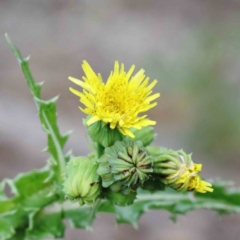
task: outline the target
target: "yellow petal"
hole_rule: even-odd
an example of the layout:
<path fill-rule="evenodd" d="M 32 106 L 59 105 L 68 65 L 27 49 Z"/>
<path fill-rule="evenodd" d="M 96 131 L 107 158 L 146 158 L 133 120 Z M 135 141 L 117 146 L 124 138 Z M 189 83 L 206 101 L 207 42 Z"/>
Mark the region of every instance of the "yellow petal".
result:
<path fill-rule="evenodd" d="M 110 126 L 111 129 L 115 129 L 115 128 L 117 124 L 117 122 L 112 122 L 111 121 Z"/>
<path fill-rule="evenodd" d="M 90 125 L 100 120 L 101 119 L 97 116 L 92 116 L 87 122 L 86 124 L 89 126 Z"/>
<path fill-rule="evenodd" d="M 118 128 L 120 132 L 124 135 L 126 135 L 132 138 L 136 137 L 134 135 L 129 129 L 125 128 Z"/>
<path fill-rule="evenodd" d="M 85 113 L 89 115 L 92 115 L 93 112 L 92 109 L 87 108 L 83 109 L 84 108 L 79 107 L 80 110 Z"/>
<path fill-rule="evenodd" d="M 146 88 L 147 92 L 148 92 L 157 84 L 157 80 L 156 79 Z"/>
<path fill-rule="evenodd" d="M 84 96 L 82 95 L 84 94 L 70 87 L 69 90 L 74 94 L 80 97 Z"/>
<path fill-rule="evenodd" d="M 126 75 L 126 78 L 128 81 L 133 72 L 135 68 L 135 64 L 134 66 L 133 64 L 129 70 Z"/>
<path fill-rule="evenodd" d="M 116 75 L 120 74 L 119 73 L 119 65 L 118 61 L 115 61 L 113 74 Z"/>
<path fill-rule="evenodd" d="M 148 103 L 154 100 L 159 97 L 160 97 L 160 93 L 155 93 L 157 94 L 154 94 L 146 98 L 144 102 Z"/>
<path fill-rule="evenodd" d="M 78 85 L 90 92 L 93 93 L 95 93 L 95 90 L 88 84 L 87 84 L 84 82 L 78 79 L 71 77 L 68 78 L 68 79 Z"/>
<path fill-rule="evenodd" d="M 82 68 L 84 72 L 88 79 L 98 78 L 97 77 L 97 76 L 95 72 L 93 71 L 91 67 L 86 60 L 84 60 L 82 66 Z"/>
<path fill-rule="evenodd" d="M 155 125 L 156 125 L 156 121 L 153 121 L 148 119 L 144 119 L 140 121 L 139 122 L 138 124 L 142 126 Z"/>
<path fill-rule="evenodd" d="M 140 110 L 139 112 L 145 112 L 154 107 L 157 105 L 157 102 L 150 104 Z"/>

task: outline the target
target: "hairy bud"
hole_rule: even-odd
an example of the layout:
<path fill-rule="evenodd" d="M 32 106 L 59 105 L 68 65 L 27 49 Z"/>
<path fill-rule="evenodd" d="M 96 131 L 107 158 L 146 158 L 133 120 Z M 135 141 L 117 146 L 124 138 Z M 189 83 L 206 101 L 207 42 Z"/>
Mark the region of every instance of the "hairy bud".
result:
<path fill-rule="evenodd" d="M 189 190 L 187 191 L 195 190 L 202 193 L 212 192 L 211 184 L 205 181 L 203 181 L 199 175 L 203 164 L 196 164 L 192 161 L 191 154 L 186 154 L 183 150 L 178 151 L 168 150 L 164 148 L 152 147 L 148 147 L 148 151 L 153 157 L 153 171 L 161 177 L 161 181 L 166 185 L 175 189 L 178 191 L 184 191 Z"/>
<path fill-rule="evenodd" d="M 132 129 L 132 133 L 135 135 L 134 141 L 140 141 L 138 140 L 142 141 L 144 147 L 150 145 L 154 139 L 156 134 L 155 135 L 154 130 L 152 126 L 146 126 L 141 129 Z"/>
<path fill-rule="evenodd" d="M 121 134 L 117 128 L 113 129 L 110 128 L 109 125 L 102 121 L 98 121 L 88 126 L 85 124 L 85 125 L 87 128 L 89 134 L 93 141 L 98 143 L 105 147 L 108 147 L 113 145 L 115 141 L 121 140 L 123 139 L 123 135 Z M 88 117 L 86 120 L 87 121 Z"/>
<path fill-rule="evenodd" d="M 118 141 L 111 147 L 106 148 L 103 156 L 98 160 L 99 166 L 97 172 L 101 177 L 102 181 L 102 186 L 107 189 L 106 193 L 106 197 L 112 202 L 116 204 L 121 206 L 125 206 L 133 203 L 136 197 L 136 189 L 141 185 L 148 179 L 149 175 L 152 171 L 152 162 L 151 158 L 144 147 L 141 141 L 135 142 L 127 138 L 122 141 Z"/>
<path fill-rule="evenodd" d="M 93 204 L 98 196 L 100 192 L 99 177 L 96 172 L 98 167 L 98 165 L 94 160 L 87 157 L 75 157 L 77 158 L 72 158 L 69 162 L 67 166 L 67 176 L 64 183 L 64 191 L 67 198 L 74 201 L 78 201 L 80 205 L 87 204 Z"/>
<path fill-rule="evenodd" d="M 111 147 L 105 149 L 105 153 L 99 160 L 98 174 L 102 177 L 102 187 L 108 187 L 114 183 L 118 183 L 120 189 L 125 186 L 133 188 L 143 182 L 148 178 L 148 174 L 152 172 L 152 162 L 151 158 L 143 146 L 141 141 L 136 142 L 126 139 L 123 141 L 118 141 Z"/>

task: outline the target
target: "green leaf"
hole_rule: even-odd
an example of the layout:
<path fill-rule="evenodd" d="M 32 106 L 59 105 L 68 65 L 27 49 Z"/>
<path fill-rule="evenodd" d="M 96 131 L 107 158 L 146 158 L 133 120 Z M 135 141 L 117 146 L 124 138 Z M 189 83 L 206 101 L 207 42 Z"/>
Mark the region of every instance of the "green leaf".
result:
<path fill-rule="evenodd" d="M 95 206 L 91 206 L 85 205 L 81 207 L 80 207 L 78 203 L 76 203 L 66 202 L 63 206 L 63 218 L 68 220 L 72 228 L 79 228 L 90 229 L 96 217 L 98 212 L 103 212 L 115 214 L 115 210 L 113 204 L 106 200 L 102 200 L 99 202 L 97 202 Z"/>
<path fill-rule="evenodd" d="M 65 173 L 65 169 L 66 157 L 63 153 L 63 148 L 69 136 L 69 133 L 62 135 L 59 132 L 57 125 L 56 109 L 56 105 L 57 97 L 54 98 L 48 101 L 43 101 L 38 99 L 37 101 L 39 104 L 40 109 L 39 110 L 39 114 L 42 125 L 43 130 L 47 133 L 48 137 L 48 145 L 46 149 L 48 151 L 51 153 L 51 156 L 54 161 L 53 165 L 57 172 L 61 183 L 61 178 L 63 173 Z"/>
<path fill-rule="evenodd" d="M 5 181 L 1 182 L 0 183 L 0 200 L 6 200 L 7 198 L 4 192 L 5 186 Z"/>
<path fill-rule="evenodd" d="M 160 210 L 165 210 L 171 213 L 171 220 L 176 220 L 176 216 L 180 214 L 185 214 L 190 211 L 198 209 L 206 209 L 215 211 L 221 214 L 236 213 L 240 213 L 240 190 L 225 190 L 226 183 L 219 183 L 218 185 L 214 185 L 214 192 L 204 194 L 188 192 L 186 193 L 180 193 L 174 190 L 170 189 L 152 194 L 147 191 L 141 190 L 138 191 L 137 199 L 132 205 L 124 207 L 117 206 L 112 204 L 106 200 L 102 200 L 98 208 L 98 212 L 103 212 L 113 214 L 115 215 L 117 223 L 125 223 L 130 224 L 134 227 L 136 227 L 141 216 L 151 209 Z M 91 207 L 87 206 L 79 207 L 78 204 L 69 204 L 65 206 L 63 211 L 65 219 L 69 220 L 71 226 L 77 228 L 89 228 L 93 222 L 94 218 L 89 221 L 89 214 L 91 211 Z"/>
<path fill-rule="evenodd" d="M 200 209 L 207 209 L 215 211 L 221 214 L 234 213 L 240 213 L 240 190 L 225 190 L 226 184 L 220 184 L 213 186 L 215 192 L 203 194 L 197 193 L 196 194 L 187 192 L 188 193 L 180 193 L 174 190 L 170 189 L 152 194 L 147 191 L 140 190 L 137 196 L 137 199 L 134 204 L 126 207 L 115 206 L 115 210 L 116 218 L 118 223 L 128 223 L 136 227 L 138 221 L 142 214 L 146 212 L 150 209 L 167 210 L 172 214 L 170 218 L 174 218 L 178 214 L 185 214 L 189 211 Z"/>
<path fill-rule="evenodd" d="M 34 98 L 42 99 L 41 98 L 41 89 L 42 83 L 36 83 L 34 80 L 28 65 L 29 57 L 27 58 L 23 58 L 20 52 L 13 44 L 7 34 L 5 34 L 6 39 L 12 50 L 20 65 L 23 73 L 27 82 L 29 88 Z"/>
<path fill-rule="evenodd" d="M 69 209 L 66 209 L 66 208 L 63 210 L 64 218 L 68 220 L 71 227 L 74 228 L 90 228 L 91 224 L 90 225 L 88 217 L 91 210 L 91 207 L 86 205 L 81 207 L 80 208 L 79 204 L 71 204 L 69 207 Z"/>
<path fill-rule="evenodd" d="M 50 168 L 46 167 L 39 170 L 34 170 L 28 173 L 18 175 L 12 180 L 8 179 L 4 181 L 9 185 L 11 190 L 14 195 L 11 199 L 4 199 L 0 200 L 0 220 L 1 220 L 9 224 L 16 232 L 13 236 L 13 240 L 15 237 L 16 234 L 16 240 L 21 238 L 18 238 L 19 234 L 26 230 L 29 226 L 31 221 L 30 220 L 32 215 L 36 214 L 39 210 L 52 203 L 58 200 L 59 197 L 55 190 L 55 185 L 50 181 L 52 180 L 49 176 L 51 173 Z M 4 234 L 4 230 L 0 229 L 0 234 Z M 1 240 L 6 238 L 0 238 Z"/>
<path fill-rule="evenodd" d="M 164 192 L 163 191 L 151 194 L 147 191 L 140 190 L 137 196 L 137 199 L 134 204 L 126 207 L 115 206 L 109 205 L 110 211 L 108 212 L 115 214 L 118 223 L 127 223 L 132 225 L 136 227 L 141 215 L 151 209 L 166 210 L 171 213 L 171 218 L 175 218 L 176 215 L 181 214 L 185 214 L 189 211 L 197 209 L 206 209 L 213 210 L 221 214 L 234 213 L 240 213 L 240 190 L 225 190 L 225 184 L 220 184 L 218 185 L 214 185 L 214 193 L 208 193 L 204 194 L 196 193 L 195 197 L 192 193 L 187 193 L 183 194 L 170 189 Z M 99 208 L 99 212 L 100 211 L 106 212 L 107 206 L 104 208 Z M 109 202 L 105 202 L 102 204 L 109 204 Z"/>
<path fill-rule="evenodd" d="M 14 235 L 15 231 L 11 224 L 12 223 L 10 223 L 3 219 L 0 219 L 0 224 L 1 228 L 0 233 L 0 239 L 7 239 Z"/>
<path fill-rule="evenodd" d="M 23 58 L 20 52 L 13 44 L 6 33 L 5 37 L 20 65 L 23 73 L 26 79 L 27 83 L 36 105 L 39 111 L 39 115 L 43 130 L 47 133 L 48 137 L 48 144 L 47 149 L 51 155 L 52 159 L 54 159 L 54 167 L 53 169 L 55 172 L 59 183 L 62 183 L 62 177 L 65 171 L 65 165 L 66 159 L 63 152 L 63 148 L 69 136 L 69 133 L 62 135 L 60 133 L 57 125 L 56 110 L 56 103 L 57 97 L 54 98 L 48 101 L 41 100 L 41 89 L 42 83 L 35 82 L 33 77 L 29 68 L 29 63 L 28 65 L 29 58 Z"/>
<path fill-rule="evenodd" d="M 11 190 L 14 195 L 14 197 L 10 199 L 7 199 L 0 201 L 0 213 L 1 213 L 15 209 L 16 205 L 20 204 L 24 207 L 36 208 L 43 207 L 51 203 L 59 197 L 55 195 L 54 186 L 49 177 L 50 171 L 48 167 L 44 167 L 43 169 L 38 170 L 34 170 L 28 173 L 22 173 L 18 175 L 12 180 L 6 180 L 7 184 L 9 184 Z"/>
<path fill-rule="evenodd" d="M 8 223 L 14 230 L 14 234 L 13 236 L 18 234 L 19 231 L 25 231 L 25 230 L 28 226 L 29 218 L 29 214 L 31 214 L 31 212 L 36 212 L 37 210 L 38 209 L 30 208 L 25 208 L 20 205 L 16 205 L 15 208 L 10 211 L 5 212 L 0 215 L 1 219 L 2 220 Z M 2 234 L 2 230 L 0 227 L 0 234 Z"/>
<path fill-rule="evenodd" d="M 6 239 L 9 240 L 25 240 L 25 230 L 23 229 L 17 229 L 15 234 L 10 238 Z"/>
<path fill-rule="evenodd" d="M 62 215 L 61 208 L 58 209 L 50 208 L 49 207 L 31 215 L 30 223 L 29 227 L 26 232 L 26 238 L 32 239 L 53 238 L 59 238 L 63 237 L 64 232 L 65 228 L 64 224 L 62 222 Z"/>
<path fill-rule="evenodd" d="M 23 236 L 24 239 L 25 230 L 32 224 L 33 226 L 37 225 L 41 218 L 35 218 L 35 214 L 48 205 L 58 200 L 63 199 L 62 186 L 62 182 L 65 170 L 65 164 L 69 157 L 68 155 L 64 155 L 63 150 L 64 145 L 69 137 L 69 133 L 62 135 L 60 133 L 57 125 L 56 108 L 56 97 L 48 101 L 41 100 L 41 89 L 42 83 L 36 83 L 34 80 L 28 65 L 29 58 L 23 58 L 20 52 L 12 43 L 8 36 L 6 34 L 6 38 L 10 46 L 20 65 L 37 108 L 39 112 L 39 115 L 43 130 L 47 133 L 48 139 L 48 144 L 47 149 L 50 154 L 50 160 L 45 169 L 34 171 L 28 173 L 20 174 L 13 180 L 6 180 L 0 184 L 0 217 L 6 222 L 16 229 L 16 234 L 12 237 L 18 239 L 18 236 Z M 14 196 L 9 200 L 4 194 L 4 188 L 6 183 L 9 185 Z M 35 229 L 34 228 L 28 231 L 28 234 L 34 234 Z M 50 235 L 58 236 L 60 235 L 51 233 L 52 229 L 49 230 Z M 60 217 L 59 212 L 57 217 Z"/>

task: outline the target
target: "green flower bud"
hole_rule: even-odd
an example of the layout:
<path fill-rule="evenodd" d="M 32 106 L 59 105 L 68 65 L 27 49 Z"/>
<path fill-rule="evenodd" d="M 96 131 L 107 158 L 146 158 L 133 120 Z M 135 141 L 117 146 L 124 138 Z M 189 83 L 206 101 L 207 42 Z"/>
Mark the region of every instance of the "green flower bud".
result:
<path fill-rule="evenodd" d="M 67 169 L 66 178 L 64 184 L 64 189 L 63 189 L 65 193 L 67 198 L 74 201 L 78 201 L 80 205 L 87 204 L 93 204 L 100 193 L 99 178 L 96 172 L 99 165 L 92 158 L 84 157 L 77 157 L 70 160 L 67 165 Z"/>
<path fill-rule="evenodd" d="M 155 135 L 154 130 L 152 126 L 146 126 L 139 130 L 140 129 L 131 129 L 132 132 L 135 136 L 134 141 L 140 141 L 138 140 L 142 141 L 144 147 L 149 146 L 152 142 L 154 140 L 156 133 Z"/>
<path fill-rule="evenodd" d="M 99 166 L 97 172 L 102 178 L 102 186 L 106 188 L 111 186 L 112 190 L 113 191 L 117 192 L 125 188 L 135 189 L 148 178 L 148 174 L 152 172 L 152 162 L 151 158 L 148 154 L 141 141 L 134 142 L 128 139 L 123 140 L 125 141 L 118 141 L 111 147 L 105 148 L 105 154 L 98 160 Z"/>
<path fill-rule="evenodd" d="M 212 192 L 213 190 L 210 183 L 204 181 L 200 178 L 199 174 L 201 170 L 202 166 L 201 164 L 196 164 L 192 161 L 191 154 L 187 154 L 182 150 L 178 151 L 168 150 L 164 148 L 152 147 L 148 147 L 148 151 L 153 157 L 153 169 L 154 173 L 159 175 L 161 177 L 161 181 L 166 185 L 173 188 L 178 191 L 184 191 L 189 190 L 187 191 L 195 190 L 199 192 L 204 193 L 208 191 Z"/>
<path fill-rule="evenodd" d="M 104 123 L 106 122 L 100 121 L 96 122 L 88 126 L 85 123 L 88 119 L 89 117 L 85 120 L 84 120 L 84 124 L 86 127 L 88 131 L 88 135 L 89 134 L 93 141 L 98 143 L 105 147 L 108 147 L 113 145 L 116 141 L 121 140 L 123 139 L 123 135 L 121 134 L 117 128 L 111 129 L 109 125 L 110 124 Z"/>

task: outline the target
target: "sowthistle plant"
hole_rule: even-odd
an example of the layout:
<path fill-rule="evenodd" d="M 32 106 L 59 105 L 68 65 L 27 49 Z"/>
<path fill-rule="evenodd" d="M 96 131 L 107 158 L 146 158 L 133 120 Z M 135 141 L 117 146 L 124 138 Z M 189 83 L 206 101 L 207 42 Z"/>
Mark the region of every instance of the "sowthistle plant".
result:
<path fill-rule="evenodd" d="M 4 179 L 0 184 L 0 239 L 41 239 L 47 237 L 59 238 L 64 235 L 65 226 L 62 220 L 67 219 L 72 227 L 83 228 L 90 228 L 97 214 L 103 212 L 114 214 L 118 223 L 128 223 L 136 227 L 140 216 L 149 209 L 164 209 L 170 211 L 172 220 L 176 220 L 177 214 L 184 214 L 191 210 L 202 208 L 214 210 L 220 213 L 240 213 L 240 191 L 236 189 L 227 190 L 224 188 L 230 184 L 221 180 L 213 185 L 200 176 L 202 165 L 193 162 L 191 154 L 187 154 L 182 150 L 177 151 L 156 146 L 151 146 L 155 136 L 153 126 L 156 122 L 148 119 L 146 115 L 141 115 L 157 105 L 154 101 L 161 95 L 157 93 L 152 93 L 156 80 L 149 82 L 142 69 L 133 75 L 134 65 L 126 72 L 123 65 L 115 62 L 114 69 L 105 83 L 100 74 L 95 73 L 87 62 L 83 61 L 82 67 L 86 76 L 79 80 L 72 77 L 68 79 L 80 87 L 79 91 L 70 87 L 71 91 L 80 98 L 81 105 L 80 110 L 87 114 L 83 122 L 93 143 L 94 149 L 88 156 L 74 156 L 70 153 L 64 154 L 63 148 L 70 134 L 61 135 L 57 126 L 56 107 L 57 97 L 44 102 L 41 96 L 41 84 L 35 82 L 30 71 L 27 58 L 23 58 L 21 54 L 6 35 L 6 38 L 20 65 L 37 108 L 42 126 L 48 137 L 47 149 L 50 155 L 46 165 L 43 169 L 32 171 L 28 173 L 21 173 L 12 180 Z M 7 197 L 5 190 L 7 184 L 10 188 L 14 197 Z"/>

